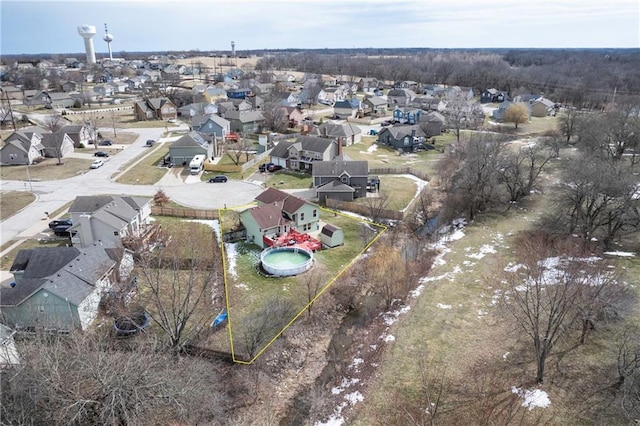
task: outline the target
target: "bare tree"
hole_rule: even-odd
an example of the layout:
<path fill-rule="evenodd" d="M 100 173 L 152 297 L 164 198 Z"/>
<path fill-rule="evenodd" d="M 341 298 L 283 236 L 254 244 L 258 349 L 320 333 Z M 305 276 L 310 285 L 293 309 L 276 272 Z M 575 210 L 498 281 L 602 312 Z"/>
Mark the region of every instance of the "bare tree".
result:
<path fill-rule="evenodd" d="M 484 119 L 484 114 L 480 106 L 467 98 L 466 93 L 460 91 L 446 97 L 446 108 L 445 112 L 447 128 L 453 130 L 456 136 L 456 140 L 460 142 L 460 133 L 463 128 L 476 128 Z"/>
<path fill-rule="evenodd" d="M 116 126 L 118 122 L 118 115 L 116 110 L 112 110 L 109 112 L 109 116 L 111 123 L 113 131 L 113 137 L 116 138 L 117 136 L 117 126 Z"/>
<path fill-rule="evenodd" d="M 219 250 L 212 232 L 202 225 L 193 223 L 183 223 L 178 226 L 166 226 L 165 233 L 171 237 L 164 239 L 157 244 L 153 253 L 144 255 L 137 270 L 137 283 L 139 290 L 135 299 L 138 304 L 145 307 L 152 321 L 162 330 L 168 347 L 178 351 L 210 325 L 215 316 L 211 303 L 212 291 L 215 285 L 221 278 L 221 269 L 216 256 Z"/>
<path fill-rule="evenodd" d="M 578 109 L 572 108 L 567 108 L 564 113 L 558 117 L 560 130 L 565 137 L 568 144 L 571 140 L 579 131 L 584 118 L 583 114 L 580 113 Z"/>
<path fill-rule="evenodd" d="M 263 125 L 267 128 L 273 131 L 278 132 L 283 132 L 287 130 L 289 122 L 288 117 L 287 108 L 274 102 L 265 102 L 262 109 L 265 120 L 264 119 Z"/>
<path fill-rule="evenodd" d="M 321 265 L 316 263 L 311 271 L 308 271 L 305 275 L 301 277 L 305 286 L 306 294 L 305 293 L 308 319 L 312 318 L 312 309 L 318 295 L 324 283 L 325 283 L 326 273 Z"/>
<path fill-rule="evenodd" d="M 417 426 L 433 426 L 440 424 L 441 414 L 448 392 L 449 385 L 444 368 L 431 365 L 422 357 L 419 361 L 420 385 L 417 394 L 409 398 L 403 398 L 398 403 L 400 414 L 409 424 Z"/>
<path fill-rule="evenodd" d="M 523 103 L 511 103 L 507 108 L 504 114 L 503 121 L 510 123 L 514 123 L 515 128 L 517 129 L 519 124 L 524 123 L 528 121 L 530 116 L 530 112 L 528 106 Z"/>
<path fill-rule="evenodd" d="M 379 192 L 377 197 L 365 197 L 364 202 L 369 216 L 373 222 L 379 223 L 382 218 L 385 211 L 390 201 L 388 196 L 382 192 Z"/>
<path fill-rule="evenodd" d="M 556 157 L 555 152 L 548 150 L 542 143 L 535 143 L 521 148 L 516 152 L 507 151 L 502 157 L 500 165 L 497 170 L 500 176 L 501 183 L 505 186 L 509 194 L 510 202 L 515 202 L 529 195 L 531 191 L 535 187 L 540 175 L 550 160 Z"/>
<path fill-rule="evenodd" d="M 244 138 L 240 138 L 238 142 L 232 145 L 225 145 L 225 151 L 227 155 L 232 160 L 235 165 L 240 165 L 242 156 L 244 154 L 247 162 L 249 158 L 249 153 L 251 146 L 251 144 L 248 139 Z"/>
<path fill-rule="evenodd" d="M 636 419 L 640 416 L 640 388 L 640 331 L 637 326 L 632 325 L 625 328 L 617 342 L 617 365 L 618 379 L 616 386 L 618 392 L 620 405 L 627 418 L 631 420 Z"/>
<path fill-rule="evenodd" d="M 45 117 L 43 124 L 44 128 L 51 132 L 53 140 L 53 146 L 58 165 L 62 164 L 62 147 L 64 140 L 65 134 L 60 130 L 66 125 L 66 121 L 58 114 L 53 114 Z"/>
<path fill-rule="evenodd" d="M 567 254 L 567 248 L 560 248 L 557 243 L 542 235 L 530 235 L 525 238 L 521 238 L 517 245 L 516 260 L 522 266 L 515 271 L 505 273 L 504 278 L 507 286 L 504 292 L 503 305 L 514 321 L 514 326 L 521 330 L 530 342 L 536 364 L 536 381 L 541 384 L 544 380 L 546 362 L 560 340 L 568 334 L 572 327 L 580 318 L 579 302 L 583 289 L 592 284 L 590 275 L 584 271 L 585 263 L 575 252 Z"/>
<path fill-rule="evenodd" d="M 104 117 L 100 113 L 96 112 L 92 112 L 87 115 L 85 120 L 85 124 L 89 130 L 92 143 L 94 144 L 94 148 L 97 149 L 98 147 L 98 140 L 99 128 L 102 124 Z"/>

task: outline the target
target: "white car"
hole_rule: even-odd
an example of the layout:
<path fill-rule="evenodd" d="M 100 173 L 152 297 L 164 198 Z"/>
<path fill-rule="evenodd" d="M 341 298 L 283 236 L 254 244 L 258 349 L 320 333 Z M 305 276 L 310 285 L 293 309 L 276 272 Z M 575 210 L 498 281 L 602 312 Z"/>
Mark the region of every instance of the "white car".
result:
<path fill-rule="evenodd" d="M 167 120 L 169 124 L 170 123 L 176 123 L 177 121 L 176 119 L 172 118 Z"/>
<path fill-rule="evenodd" d="M 93 162 L 90 167 L 92 169 L 96 169 L 104 165 L 104 161 L 102 159 L 98 159 Z"/>

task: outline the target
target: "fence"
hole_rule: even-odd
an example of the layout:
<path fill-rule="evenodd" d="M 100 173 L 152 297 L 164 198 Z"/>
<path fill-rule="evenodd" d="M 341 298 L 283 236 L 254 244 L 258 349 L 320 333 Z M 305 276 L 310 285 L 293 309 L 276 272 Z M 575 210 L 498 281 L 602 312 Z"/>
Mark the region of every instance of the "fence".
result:
<path fill-rule="evenodd" d="M 373 212 L 379 218 L 394 220 L 404 220 L 405 212 L 395 210 L 379 209 L 365 205 L 365 204 L 344 201 L 328 198 L 324 201 L 327 207 L 340 210 L 344 210 L 359 214 L 364 216 L 371 217 Z"/>
<path fill-rule="evenodd" d="M 410 174 L 418 178 L 426 181 L 430 181 L 428 174 L 422 171 L 415 169 L 411 167 L 391 167 L 387 168 L 378 168 L 370 169 L 369 172 L 370 175 L 383 174 Z"/>
<path fill-rule="evenodd" d="M 185 218 L 198 219 L 214 220 L 220 218 L 217 210 L 192 209 L 184 208 L 176 208 L 168 207 L 152 206 L 151 211 L 152 215 L 168 216 Z"/>

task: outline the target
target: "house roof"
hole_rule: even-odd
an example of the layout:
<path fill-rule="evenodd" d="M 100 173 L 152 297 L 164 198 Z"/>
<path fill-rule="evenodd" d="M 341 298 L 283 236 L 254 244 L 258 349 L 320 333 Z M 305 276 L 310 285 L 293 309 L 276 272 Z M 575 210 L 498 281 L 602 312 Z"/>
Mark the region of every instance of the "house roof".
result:
<path fill-rule="evenodd" d="M 205 123 L 209 120 L 213 121 L 215 123 L 220 127 L 225 128 L 229 126 L 229 121 L 215 114 L 211 114 L 207 115 L 203 115 L 195 116 L 192 119 L 192 126 L 199 126 Z"/>
<path fill-rule="evenodd" d="M 395 140 L 399 140 L 406 136 L 410 136 L 415 129 L 415 136 L 426 136 L 422 129 L 417 125 L 396 125 L 394 126 L 384 128 L 386 129 L 381 130 L 379 134 L 383 134 L 385 132 L 389 132 Z"/>
<path fill-rule="evenodd" d="M 57 146 L 56 135 L 55 135 L 51 133 L 47 133 L 42 135 L 41 145 L 46 148 L 56 148 Z M 62 142 L 64 142 L 66 137 L 67 140 L 70 140 L 69 136 L 65 133 L 62 133 Z"/>
<path fill-rule="evenodd" d="M 338 158 L 331 161 L 322 161 L 314 162 L 312 172 L 312 176 L 333 176 L 338 177 L 345 172 L 351 176 L 368 176 L 368 161 L 347 161 L 342 158 Z"/>
<path fill-rule="evenodd" d="M 271 158 L 272 157 L 283 158 L 288 158 L 289 154 L 289 147 L 293 145 L 294 143 L 295 142 L 284 141 L 280 141 L 272 150 L 270 153 Z"/>
<path fill-rule="evenodd" d="M 69 213 L 92 213 L 97 210 L 101 208 L 113 200 L 113 197 L 108 195 L 98 195 L 96 196 L 77 196 L 72 204 L 69 209 Z"/>
<path fill-rule="evenodd" d="M 335 137 L 349 137 L 357 134 L 361 134 L 361 129 L 357 126 L 351 123 L 342 123 L 344 124 L 330 122 L 326 122 L 318 126 L 317 130 L 319 135 Z"/>
<path fill-rule="evenodd" d="M 366 98 L 363 102 L 367 102 L 373 105 L 374 106 L 378 106 L 387 105 L 388 103 L 387 99 L 385 99 L 379 96 L 373 96 L 375 97 L 370 97 Z"/>
<path fill-rule="evenodd" d="M 359 100 L 355 99 L 346 99 L 348 100 L 337 101 L 333 106 L 335 110 L 335 108 L 354 109 L 358 109 L 359 104 Z"/>
<path fill-rule="evenodd" d="M 308 202 L 275 188 L 270 187 L 255 198 L 255 200 L 263 204 L 267 204 L 282 203 L 281 210 L 292 214 Z"/>
<path fill-rule="evenodd" d="M 202 138 L 203 143 L 199 142 L 194 135 L 190 133 L 181 137 L 172 143 L 170 147 L 172 148 L 179 147 L 202 147 L 206 144 L 206 140 Z"/>
<path fill-rule="evenodd" d="M 350 193 L 356 192 L 354 188 L 348 185 L 343 183 L 340 180 L 336 179 L 329 182 L 316 188 L 320 192 L 346 192 L 344 193 L 352 192 Z"/>
<path fill-rule="evenodd" d="M 303 150 L 320 153 L 324 153 L 331 145 L 337 143 L 331 139 L 323 138 L 312 136 L 301 136 L 296 139 L 296 144 L 300 144 L 300 148 Z M 273 150 L 272 153 L 273 156 Z"/>
<path fill-rule="evenodd" d="M 72 213 L 91 213 L 92 217 L 118 230 L 123 228 L 135 218 L 142 207 L 150 202 L 150 198 L 143 197 L 117 196 L 77 196 L 69 210 Z M 75 224 L 74 227 L 80 226 L 80 224 Z"/>
<path fill-rule="evenodd" d="M 266 204 L 251 208 L 248 212 L 261 229 L 267 229 L 288 224 L 291 222 L 282 215 L 283 209 L 283 201 L 278 201 L 270 204 Z"/>
<path fill-rule="evenodd" d="M 321 234 L 328 235 L 326 236 L 332 237 L 335 232 L 340 230 L 342 229 L 338 227 L 330 224 L 325 224 L 322 229 L 321 232 Z"/>
<path fill-rule="evenodd" d="M 422 117 L 421 116 L 421 121 L 436 122 L 444 123 L 445 121 L 445 117 L 441 114 L 435 111 L 432 111 Z"/>
<path fill-rule="evenodd" d="M 261 121 L 265 120 L 263 114 L 259 111 L 227 111 L 224 118 L 228 120 L 238 120 L 243 123 L 247 123 Z"/>

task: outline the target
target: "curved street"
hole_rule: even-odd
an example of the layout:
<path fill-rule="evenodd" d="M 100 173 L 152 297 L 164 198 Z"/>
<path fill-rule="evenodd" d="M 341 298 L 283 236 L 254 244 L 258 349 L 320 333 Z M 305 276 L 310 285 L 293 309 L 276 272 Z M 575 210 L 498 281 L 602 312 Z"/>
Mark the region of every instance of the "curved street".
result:
<path fill-rule="evenodd" d="M 36 236 L 49 227 L 46 212 L 54 212 L 79 196 L 106 194 L 120 194 L 144 196 L 153 196 L 160 188 L 175 202 L 190 207 L 212 209 L 243 205 L 251 202 L 263 189 L 259 182 L 230 180 L 225 184 L 201 182 L 197 177 L 183 181 L 177 174 L 180 168 L 168 169 L 167 176 L 154 185 L 129 185 L 117 183 L 111 180 L 123 172 L 125 165 L 136 158 L 142 158 L 149 148 L 145 146 L 146 140 L 153 139 L 163 143 L 160 137 L 164 129 L 160 128 L 135 128 L 126 130 L 140 134 L 136 141 L 115 155 L 107 159 L 102 167 L 88 171 L 81 175 L 62 180 L 27 183 L 23 181 L 0 181 L 3 191 L 24 191 L 31 188 L 37 196 L 37 200 L 19 212 L 0 223 L 0 245 L 17 238 L 28 238 Z"/>

